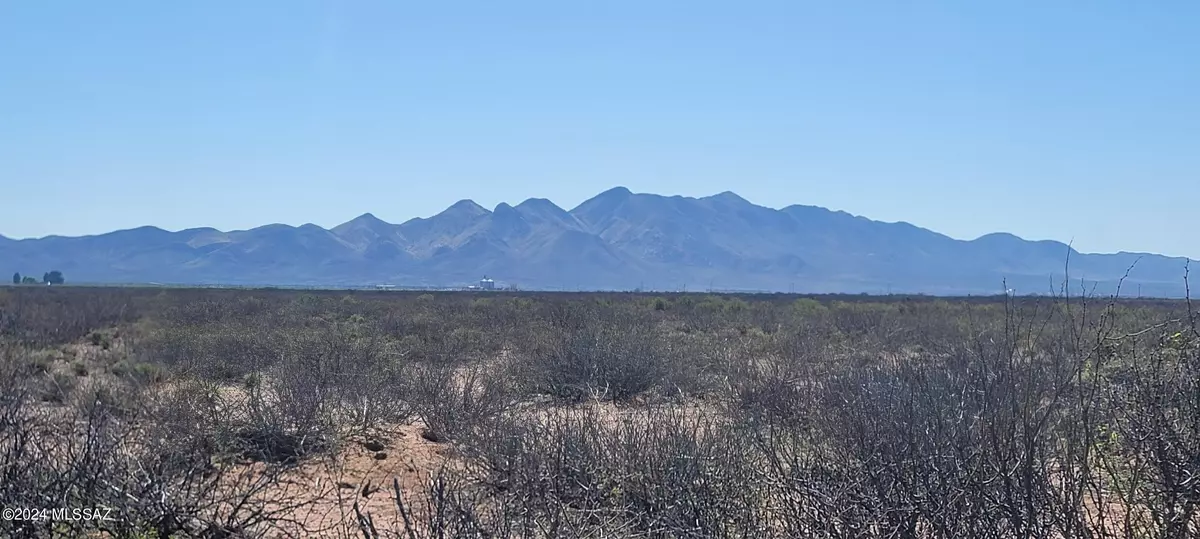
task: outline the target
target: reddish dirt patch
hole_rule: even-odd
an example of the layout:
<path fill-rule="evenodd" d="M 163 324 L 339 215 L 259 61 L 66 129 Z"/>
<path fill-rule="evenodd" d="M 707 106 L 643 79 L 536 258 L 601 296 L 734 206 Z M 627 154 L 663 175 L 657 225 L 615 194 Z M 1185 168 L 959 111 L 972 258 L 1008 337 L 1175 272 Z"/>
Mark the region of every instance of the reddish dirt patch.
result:
<path fill-rule="evenodd" d="M 406 497 L 424 488 L 433 473 L 452 460 L 452 446 L 430 442 L 420 436 L 422 425 L 416 424 L 397 427 L 373 440 L 350 441 L 332 458 L 303 464 L 296 470 L 287 474 L 287 482 L 278 488 L 294 495 L 296 486 L 304 488 L 312 503 L 299 514 L 291 516 L 297 523 L 283 526 L 274 537 L 360 537 L 354 507 L 356 503 L 363 514 L 369 514 L 379 529 L 402 529 L 402 520 L 395 499 L 393 479 L 397 480 Z M 378 442 L 383 446 L 378 452 L 370 442 Z"/>

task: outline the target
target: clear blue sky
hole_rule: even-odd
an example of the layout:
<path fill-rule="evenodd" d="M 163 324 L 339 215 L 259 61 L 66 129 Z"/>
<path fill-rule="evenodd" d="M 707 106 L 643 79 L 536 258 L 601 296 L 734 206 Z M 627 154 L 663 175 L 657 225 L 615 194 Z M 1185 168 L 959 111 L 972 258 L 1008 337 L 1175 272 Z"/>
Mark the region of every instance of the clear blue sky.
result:
<path fill-rule="evenodd" d="M 904 220 L 963 239 L 1002 230 L 1033 239 L 1072 240 L 1083 251 L 1136 250 L 1200 258 L 1200 217 L 1200 3 L 1187 1 L 1012 2 L 592 1 L 87 1 L 0 0 L 0 234 L 12 237 L 88 234 L 151 224 L 172 230 L 200 226 L 236 229 L 272 223 L 335 225 L 368 211 L 392 223 L 433 214 L 459 199 L 470 198 L 485 206 L 543 196 L 567 208 L 615 184 L 638 191 L 700 196 L 729 190 L 772 208 L 797 203 L 824 206 L 887 221 Z"/>

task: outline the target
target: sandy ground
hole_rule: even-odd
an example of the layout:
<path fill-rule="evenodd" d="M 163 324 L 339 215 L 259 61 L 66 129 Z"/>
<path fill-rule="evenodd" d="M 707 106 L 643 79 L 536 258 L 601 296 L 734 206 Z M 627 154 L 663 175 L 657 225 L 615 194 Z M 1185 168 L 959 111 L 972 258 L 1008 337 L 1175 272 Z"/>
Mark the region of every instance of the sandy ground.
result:
<path fill-rule="evenodd" d="M 450 445 L 431 442 L 421 437 L 422 426 L 414 424 L 397 427 L 374 440 L 348 442 L 334 457 L 305 463 L 286 474 L 286 480 L 267 494 L 268 500 L 276 493 L 280 498 L 293 496 L 296 501 L 312 501 L 311 505 L 291 517 L 297 522 L 285 526 L 271 536 L 286 537 L 361 537 L 354 506 L 365 515 L 369 515 L 380 530 L 403 530 L 401 515 L 395 502 L 394 479 L 406 496 L 411 496 L 423 489 L 431 477 L 444 465 L 453 465 L 452 449 Z"/>

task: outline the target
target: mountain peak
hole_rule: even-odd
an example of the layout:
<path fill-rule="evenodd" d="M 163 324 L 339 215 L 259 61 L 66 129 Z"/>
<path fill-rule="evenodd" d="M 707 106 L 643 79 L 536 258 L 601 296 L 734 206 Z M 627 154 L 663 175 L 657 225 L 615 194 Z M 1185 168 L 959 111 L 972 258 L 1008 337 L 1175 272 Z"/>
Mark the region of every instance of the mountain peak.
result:
<path fill-rule="evenodd" d="M 704 199 L 730 203 L 745 204 L 750 204 L 747 200 L 735 193 L 727 190 L 717 194 L 706 197 Z"/>
<path fill-rule="evenodd" d="M 509 204 L 502 202 L 497 205 L 492 213 L 492 219 L 500 221 L 516 221 L 521 219 L 520 213 Z"/>
<path fill-rule="evenodd" d="M 549 200 L 544 198 L 529 198 L 517 205 L 516 208 L 520 209 L 523 208 L 537 208 L 558 207 Z"/>
<path fill-rule="evenodd" d="M 473 215 L 484 215 L 490 213 L 488 210 L 470 199 L 462 199 L 450 206 L 446 211 L 452 211 L 466 213 Z"/>
<path fill-rule="evenodd" d="M 362 237 L 377 237 L 386 233 L 395 226 L 378 218 L 371 213 L 365 213 L 349 221 L 335 227 L 330 231 L 339 236 L 348 237 L 348 235 L 358 235 L 369 231 L 370 235 Z"/>
<path fill-rule="evenodd" d="M 93 237 L 102 238 L 111 238 L 115 237 L 134 238 L 138 241 L 148 241 L 165 239 L 170 237 L 172 233 L 159 227 L 146 225 L 138 227 L 101 234 Z"/>
<path fill-rule="evenodd" d="M 295 230 L 296 227 L 282 223 L 271 223 L 249 229 L 246 231 L 255 232 L 274 232 L 290 230 Z"/>
<path fill-rule="evenodd" d="M 137 227 L 123 230 L 106 233 L 109 235 L 122 233 L 127 234 L 141 234 L 139 235 L 169 233 L 166 230 L 155 226 L 147 225 Z"/>
<path fill-rule="evenodd" d="M 615 208 L 621 205 L 633 196 L 633 193 L 628 189 L 622 186 L 618 186 L 607 190 L 583 202 L 569 212 L 570 213 L 577 216 L 582 215 L 585 220 L 597 216 L 593 214 L 602 214 L 610 212 Z"/>
<path fill-rule="evenodd" d="M 621 199 L 630 197 L 633 193 L 627 188 L 623 186 L 616 186 L 601 193 L 594 198 L 621 198 Z"/>
<path fill-rule="evenodd" d="M 524 214 L 530 214 L 542 216 L 562 216 L 568 213 L 549 200 L 544 198 L 531 198 L 522 202 L 516 206 L 516 210 Z"/>
<path fill-rule="evenodd" d="M 995 232 L 991 233 L 985 234 L 971 241 L 978 242 L 1021 242 L 1025 240 L 1013 234 L 1006 232 Z"/>

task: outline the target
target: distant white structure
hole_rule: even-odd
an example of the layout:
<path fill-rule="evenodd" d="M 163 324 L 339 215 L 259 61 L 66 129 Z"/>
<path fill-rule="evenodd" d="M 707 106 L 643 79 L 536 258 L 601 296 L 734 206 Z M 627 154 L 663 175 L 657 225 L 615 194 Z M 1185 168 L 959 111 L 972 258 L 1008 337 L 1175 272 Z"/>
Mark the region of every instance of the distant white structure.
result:
<path fill-rule="evenodd" d="M 479 288 L 483 290 L 495 290 L 495 282 L 491 279 L 484 276 L 484 278 L 480 280 L 479 284 Z"/>
<path fill-rule="evenodd" d="M 377 290 L 391 290 L 395 288 L 395 285 L 387 284 L 377 284 L 376 287 Z"/>

